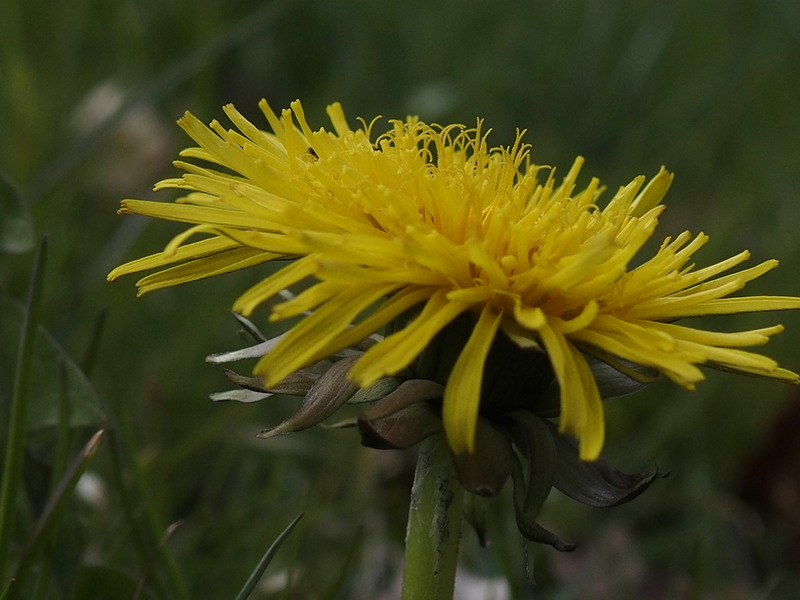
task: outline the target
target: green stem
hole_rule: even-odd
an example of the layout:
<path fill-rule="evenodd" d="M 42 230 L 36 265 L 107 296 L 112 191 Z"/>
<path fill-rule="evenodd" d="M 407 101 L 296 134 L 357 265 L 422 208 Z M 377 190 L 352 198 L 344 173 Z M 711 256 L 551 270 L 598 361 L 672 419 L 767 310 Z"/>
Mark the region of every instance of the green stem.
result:
<path fill-rule="evenodd" d="M 454 469 L 452 458 L 443 433 L 430 438 L 421 444 L 410 501 L 406 540 L 406 556 L 402 600 L 452 600 L 453 596 L 460 538 L 462 517 L 463 490 Z"/>
<path fill-rule="evenodd" d="M 46 238 L 40 244 L 35 261 L 28 293 L 27 304 L 22 323 L 14 383 L 12 394 L 4 463 L 0 488 L 0 586 L 6 586 L 6 576 L 10 571 L 10 559 L 20 490 L 22 486 L 22 472 L 24 457 L 24 448 L 27 437 L 27 408 L 35 342 L 41 301 L 47 250 Z"/>

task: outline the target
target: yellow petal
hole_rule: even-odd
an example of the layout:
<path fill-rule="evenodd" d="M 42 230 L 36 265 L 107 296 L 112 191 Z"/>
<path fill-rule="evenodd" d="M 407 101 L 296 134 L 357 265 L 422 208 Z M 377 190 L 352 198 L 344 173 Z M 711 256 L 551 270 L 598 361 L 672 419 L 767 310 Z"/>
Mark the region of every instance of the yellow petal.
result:
<path fill-rule="evenodd" d="M 349 347 L 359 342 L 405 312 L 429 299 L 435 292 L 435 288 L 420 288 L 408 287 L 392 295 L 373 312 L 353 326 L 348 328 L 336 338 L 336 350 Z M 321 349 L 313 356 L 310 362 L 315 362 L 327 356 L 330 352 L 326 353 L 327 349 Z M 348 377 L 354 381 L 352 369 Z"/>
<path fill-rule="evenodd" d="M 516 300 L 514 308 L 514 317 L 517 322 L 524 327 L 531 330 L 537 330 L 546 325 L 546 318 L 542 309 L 536 306 L 532 307 L 527 306 L 523 306 L 519 300 Z"/>
<path fill-rule="evenodd" d="M 662 166 L 658 173 L 646 186 L 639 194 L 633 202 L 631 206 L 631 214 L 638 217 L 642 216 L 648 211 L 660 203 L 670 187 L 675 174 L 669 172 Z"/>
<path fill-rule="evenodd" d="M 244 247 L 240 247 L 223 252 L 220 252 L 210 256 L 200 258 L 148 275 L 136 282 L 140 295 L 159 289 L 203 279 L 250 267 L 271 260 L 280 256 Z"/>
<path fill-rule="evenodd" d="M 245 316 L 249 316 L 256 307 L 280 292 L 303 280 L 315 272 L 317 256 L 310 255 L 297 260 L 250 288 L 236 300 L 233 306 L 233 310 Z"/>
<path fill-rule="evenodd" d="M 745 297 L 723 298 L 701 302 L 695 305 L 685 304 L 662 313 L 658 313 L 661 318 L 681 318 L 698 316 L 738 314 L 742 313 L 800 309 L 800 298 L 783 296 L 751 296 Z"/>
<path fill-rule="evenodd" d="M 304 318 L 287 333 L 274 348 L 258 362 L 255 371 L 265 376 L 267 385 L 271 386 L 295 371 L 311 363 L 315 355 L 323 348 L 328 355 L 343 347 L 338 337 L 352 322 L 355 318 L 382 297 L 390 293 L 396 285 L 382 284 L 348 289 L 331 298 L 308 317 Z"/>
<path fill-rule="evenodd" d="M 108 280 L 112 281 L 123 275 L 166 266 L 185 261 L 201 258 L 240 247 L 237 243 L 225 237 L 216 236 L 193 243 L 182 245 L 173 252 L 169 253 L 160 252 L 131 261 L 120 266 L 111 271 L 107 276 Z"/>
<path fill-rule="evenodd" d="M 351 371 L 350 377 L 362 387 L 368 386 L 380 377 L 397 373 L 417 357 L 439 331 L 468 308 L 468 304 L 448 301 L 445 290 L 439 290 L 430 297 L 422 311 L 415 319 L 401 330 L 389 336 L 368 350 Z"/>
<path fill-rule="evenodd" d="M 579 440 L 579 457 L 584 460 L 594 460 L 598 458 L 604 442 L 604 420 L 602 403 L 596 383 L 586 361 L 558 330 L 548 325 L 538 331 L 551 362 L 561 391 L 560 431 L 571 434 Z"/>
<path fill-rule="evenodd" d="M 133 213 L 156 218 L 195 224 L 207 224 L 248 229 L 257 224 L 251 215 L 242 211 L 220 208 L 169 203 L 128 199 L 121 202 L 120 213 Z"/>
<path fill-rule="evenodd" d="M 460 354 L 447 381 L 442 408 L 444 427 L 449 445 L 456 454 L 469 453 L 473 452 L 481 393 L 484 364 L 502 318 L 502 313 L 497 312 L 487 305 L 483 309 L 466 345 Z"/>

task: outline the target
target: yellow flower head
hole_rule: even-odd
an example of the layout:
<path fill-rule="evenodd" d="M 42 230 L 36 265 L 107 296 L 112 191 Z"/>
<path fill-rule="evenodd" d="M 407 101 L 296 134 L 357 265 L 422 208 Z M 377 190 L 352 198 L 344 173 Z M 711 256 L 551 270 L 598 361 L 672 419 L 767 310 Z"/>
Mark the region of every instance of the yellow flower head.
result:
<path fill-rule="evenodd" d="M 727 334 L 674 324 L 681 317 L 800 308 L 799 298 L 766 296 L 729 298 L 749 281 L 777 266 L 775 260 L 723 275 L 750 257 L 747 251 L 705 268 L 695 268 L 691 257 L 709 238 L 687 233 L 665 240 L 651 258 L 629 265 L 654 231 L 673 175 L 663 169 L 647 183 L 639 176 L 602 204 L 600 182 L 593 178 L 583 190 L 575 187 L 582 161 L 579 157 L 559 183 L 553 169 L 532 164 L 520 132 L 512 147 L 489 147 L 482 127 L 428 125 L 415 118 L 391 122 L 389 131 L 375 138 L 368 123 L 352 130 L 339 103 L 327 108 L 334 131 L 310 129 L 299 101 L 277 116 L 264 100 L 259 105 L 274 133 L 261 132 L 230 105 L 223 109 L 239 131 L 227 130 L 214 120 L 208 128 L 188 112 L 178 123 L 200 147 L 186 149 L 181 156 L 210 166 L 179 160 L 184 176 L 159 183 L 155 189 L 178 188 L 188 193 L 174 203 L 125 200 L 120 211 L 194 224 L 161 252 L 120 266 L 108 278 L 146 269 L 168 267 L 138 281 L 140 293 L 275 260 L 292 261 L 245 292 L 233 307 L 244 315 L 296 283 L 309 283 L 301 293 L 273 307 L 272 321 L 305 315 L 255 366 L 270 386 L 306 366 L 356 343 L 412 309 L 418 311 L 403 326 L 368 349 L 353 366 L 348 376 L 362 388 L 406 368 L 444 328 L 464 313 L 475 323 L 446 383 L 441 413 L 447 438 L 456 454 L 473 450 L 485 359 L 500 330 L 522 348 L 547 354 L 560 388 L 560 430 L 579 439 L 581 458 L 595 460 L 604 444 L 604 421 L 600 393 L 584 355 L 593 355 L 623 370 L 627 362 L 655 369 L 688 389 L 704 377 L 697 364 L 796 383 L 799 376 L 766 357 L 739 348 L 765 343 L 781 326 Z M 188 242 L 194 234 L 204 235 L 200 241 Z"/>

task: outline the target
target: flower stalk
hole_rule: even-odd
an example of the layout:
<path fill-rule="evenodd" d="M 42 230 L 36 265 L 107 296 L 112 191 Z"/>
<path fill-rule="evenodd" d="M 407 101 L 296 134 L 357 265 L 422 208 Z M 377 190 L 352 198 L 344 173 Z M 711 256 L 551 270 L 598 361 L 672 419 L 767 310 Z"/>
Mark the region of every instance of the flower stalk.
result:
<path fill-rule="evenodd" d="M 410 503 L 406 539 L 405 568 L 403 582 L 402 600 L 449 600 L 453 598 L 461 529 L 464 488 L 459 483 L 447 443 L 443 435 L 439 434 L 429 438 L 420 445 Z"/>

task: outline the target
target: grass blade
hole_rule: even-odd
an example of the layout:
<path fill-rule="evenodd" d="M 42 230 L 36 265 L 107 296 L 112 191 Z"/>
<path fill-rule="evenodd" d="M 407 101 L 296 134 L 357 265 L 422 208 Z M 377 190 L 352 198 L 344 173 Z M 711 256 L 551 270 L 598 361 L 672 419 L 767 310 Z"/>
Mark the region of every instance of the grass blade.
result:
<path fill-rule="evenodd" d="M 12 579 L 11 578 L 3 591 L 2 595 L 0 595 L 0 600 L 11 600 L 16 593 L 17 589 L 17 584 L 16 580 Z"/>
<path fill-rule="evenodd" d="M 37 523 L 36 527 L 23 552 L 15 576 L 16 581 L 22 582 L 49 538 L 61 514 L 65 508 L 80 477 L 85 471 L 96 452 L 103 433 L 102 429 L 96 432 L 83 447 L 58 484 L 43 511 Z"/>
<path fill-rule="evenodd" d="M 101 341 L 105 328 L 108 314 L 108 310 L 104 308 L 98 314 L 95 321 L 91 337 L 82 362 L 81 367 L 87 378 L 91 373 L 96 363 L 99 353 Z"/>
<path fill-rule="evenodd" d="M 134 594 L 132 600 L 139 600 L 144 592 L 147 580 L 157 562 L 159 556 L 166 544 L 171 538 L 174 532 L 182 525 L 182 521 L 178 521 L 168 526 L 155 549 L 151 553 L 150 557 L 147 561 L 141 574 Z"/>
<path fill-rule="evenodd" d="M 14 526 L 22 474 L 22 468 L 27 430 L 27 405 L 34 344 L 38 325 L 47 251 L 46 237 L 39 245 L 29 286 L 26 309 L 23 318 L 10 411 L 9 424 L 0 498 L 0 582 L 5 581 L 9 568 L 10 551 L 14 532 Z"/>
<path fill-rule="evenodd" d="M 304 513 L 300 513 L 283 531 L 275 540 L 265 553 L 237 596 L 235 600 L 246 600 L 250 595 L 277 551 L 280 546 L 303 516 Z"/>
<path fill-rule="evenodd" d="M 154 578 L 153 584 L 159 591 L 159 596 L 179 600 L 189 600 L 189 594 L 178 566 L 167 545 L 158 541 L 164 539 L 165 528 L 149 491 L 145 473 L 138 457 L 130 421 L 124 406 L 116 401 L 113 406 L 115 427 L 112 432 L 111 452 L 116 482 L 123 502 L 124 512 L 146 570 L 150 570 L 151 548 L 156 547 L 160 565 L 165 577 L 164 581 Z M 127 471 L 131 476 L 131 486 L 126 485 L 121 475 Z"/>
<path fill-rule="evenodd" d="M 318 600 L 335 600 L 339 595 L 343 589 L 348 578 L 353 572 L 353 567 L 360 551 L 363 545 L 364 535 L 363 527 L 359 526 L 356 531 L 355 535 L 346 555 L 342 566 L 336 579 L 325 592 L 321 594 Z"/>

